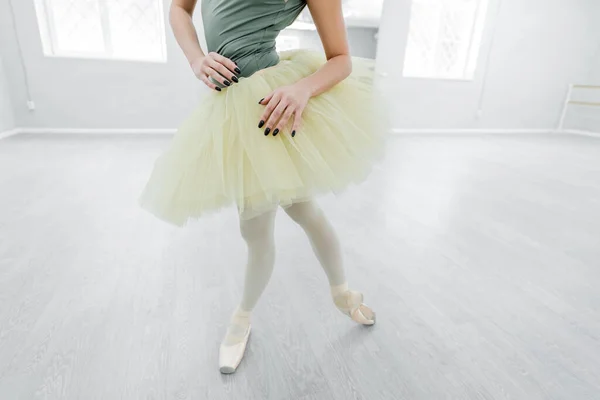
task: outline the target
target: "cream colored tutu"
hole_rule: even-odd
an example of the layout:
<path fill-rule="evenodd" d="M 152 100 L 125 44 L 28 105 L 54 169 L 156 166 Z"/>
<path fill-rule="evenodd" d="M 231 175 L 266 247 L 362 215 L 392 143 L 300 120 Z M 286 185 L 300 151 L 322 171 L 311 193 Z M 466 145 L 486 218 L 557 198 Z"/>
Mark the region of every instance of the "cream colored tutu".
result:
<path fill-rule="evenodd" d="M 276 88 L 294 83 L 316 71 L 326 60 L 321 56 L 306 50 L 280 53 L 281 61 L 275 66 L 261 70 L 220 92 L 211 91 L 178 131 L 166 152 L 158 159 L 140 200 L 141 206 L 163 220 L 180 226 L 208 212 L 235 204 L 243 218 L 252 218 L 278 205 L 285 206 L 328 192 L 340 192 L 350 184 L 359 182 L 367 176 L 375 159 L 381 155 L 386 128 L 381 125 L 380 113 L 373 100 L 373 60 L 353 59 L 353 74 L 330 90 L 310 100 L 302 116 L 302 123 L 294 138 L 290 136 L 289 127 L 276 136 L 264 136 L 264 130 L 257 127 L 264 107 L 257 102 Z"/>

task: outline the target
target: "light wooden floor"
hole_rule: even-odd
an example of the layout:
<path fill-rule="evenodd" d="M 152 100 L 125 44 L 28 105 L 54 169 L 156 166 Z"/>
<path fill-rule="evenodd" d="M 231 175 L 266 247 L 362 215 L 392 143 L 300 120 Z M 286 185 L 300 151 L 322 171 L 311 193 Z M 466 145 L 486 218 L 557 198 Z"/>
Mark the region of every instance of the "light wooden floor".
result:
<path fill-rule="evenodd" d="M 600 399 L 600 139 L 573 136 L 404 136 L 390 142 L 388 155 L 367 183 L 336 198 L 328 197 L 321 201 L 342 239 L 352 286 L 365 292 L 367 301 L 378 313 L 378 323 L 372 330 L 355 326 L 330 305 L 326 281 L 301 231 L 281 212 L 277 222 L 278 259 L 274 277 L 258 307 L 247 356 L 236 375 L 220 376 L 217 366 L 218 345 L 242 283 L 245 253 L 234 210 L 207 217 L 183 230 L 167 226 L 137 208 L 136 201 L 153 162 L 167 142 L 168 137 L 23 135 L 0 140 L 0 400 L 50 399 L 178 399 L 409 400 L 472 399 L 575 400 Z"/>

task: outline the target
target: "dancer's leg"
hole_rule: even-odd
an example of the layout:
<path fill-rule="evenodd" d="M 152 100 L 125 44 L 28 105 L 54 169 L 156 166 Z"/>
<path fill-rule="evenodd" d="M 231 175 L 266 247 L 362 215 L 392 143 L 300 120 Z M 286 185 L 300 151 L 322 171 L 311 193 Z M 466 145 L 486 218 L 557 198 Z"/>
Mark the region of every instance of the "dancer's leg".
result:
<path fill-rule="evenodd" d="M 228 373 L 234 372 L 243 356 L 250 329 L 250 316 L 253 309 L 267 285 L 270 279 L 273 270 L 275 258 L 274 231 L 274 225 L 276 209 L 249 220 L 240 219 L 240 228 L 242 236 L 247 243 L 248 251 L 248 258 L 241 302 L 231 319 L 220 349 L 220 366 L 221 372 Z"/>
<path fill-rule="evenodd" d="M 246 270 L 245 281 L 240 308 L 247 312 L 252 311 L 264 290 L 271 276 L 273 270 L 275 259 L 274 226 L 276 213 L 276 209 L 249 220 L 240 220 L 240 227 L 241 233 L 248 247 L 248 258 Z"/>
<path fill-rule="evenodd" d="M 342 256 L 340 243 L 334 230 L 321 209 L 314 201 L 296 203 L 283 209 L 291 218 L 303 228 L 309 239 L 314 252 L 327 275 L 331 288 L 346 284 L 346 279 Z"/>
<path fill-rule="evenodd" d="M 303 228 L 309 238 L 312 248 L 327 276 L 329 281 L 332 297 L 338 309 L 349 316 L 355 321 L 365 325 L 373 325 L 375 321 L 375 314 L 372 310 L 362 303 L 363 299 L 362 293 L 349 290 L 344 270 L 340 243 L 334 230 L 322 211 L 313 200 L 305 202 L 300 202 L 284 208 L 288 215 Z"/>

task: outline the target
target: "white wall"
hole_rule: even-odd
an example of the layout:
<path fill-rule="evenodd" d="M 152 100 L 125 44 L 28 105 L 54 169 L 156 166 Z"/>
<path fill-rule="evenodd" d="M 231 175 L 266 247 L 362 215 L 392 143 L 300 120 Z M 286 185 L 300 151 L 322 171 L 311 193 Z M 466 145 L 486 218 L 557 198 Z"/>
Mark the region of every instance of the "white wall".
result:
<path fill-rule="evenodd" d="M 600 132 L 600 107 L 576 106 L 570 106 L 566 120 L 565 127 L 569 129 L 573 129 L 596 132 Z M 600 86 L 600 24 L 598 30 L 595 36 L 596 46 L 596 52 L 589 66 L 587 78 L 573 83 Z M 576 90 L 573 96 L 573 99 L 600 103 L 600 89 L 595 89 L 591 90 L 587 89 Z M 600 1 L 597 7 L 596 15 L 600 15 Z"/>
<path fill-rule="evenodd" d="M 8 81 L 5 76 L 3 62 L 0 56 L 0 133 L 14 128 L 15 126 L 14 115 L 11 98 L 10 91 L 8 87 Z"/>
<path fill-rule="evenodd" d="M 172 128 L 190 111 L 196 102 L 196 95 L 201 86 L 193 78 L 171 35 L 167 36 L 168 63 L 151 63 L 63 58 L 51 58 L 43 56 L 33 1 L 13 1 L 18 35 L 26 65 L 32 99 L 36 105 L 35 112 L 28 112 L 21 68 L 13 53 L 6 63 L 7 75 L 15 81 L 12 88 L 17 123 L 21 126 L 32 127 L 85 128 Z M 14 39 L 3 35 L 3 44 L 14 45 Z M 0 9 L 0 15 L 5 15 L 4 9 Z M 5 28 L 0 33 L 6 34 Z"/>
<path fill-rule="evenodd" d="M 19 63 L 17 49 L 8 1 L 6 0 L 0 0 L 0 132 L 14 128 L 17 124 L 15 109 L 15 100 L 21 100 L 26 104 L 26 98 L 17 96 L 23 93 L 24 86 L 20 80 L 21 76 L 15 71 L 10 71 Z"/>
<path fill-rule="evenodd" d="M 595 85 L 600 85 L 600 36 L 599 34 L 598 45 L 598 49 L 594 60 L 591 66 L 589 76 L 589 82 Z M 600 15 L 600 10 L 599 13 Z"/>
<path fill-rule="evenodd" d="M 11 89 L 17 124 L 26 127 L 81 128 L 175 128 L 197 104 L 200 92 L 207 89 L 192 74 L 169 28 L 167 31 L 168 63 L 152 63 L 64 58 L 51 58 L 43 56 L 33 1 L 13 1 L 18 35 L 27 68 L 31 98 L 37 107 L 33 113 L 26 108 L 27 97 L 24 78 L 17 56 L 16 38 L 12 32 L 12 23 L 8 17 L 8 1 L 0 0 L 0 44 L 5 54 L 7 74 L 11 81 Z M 353 30 L 350 34 L 353 50 L 362 55 L 375 52 L 374 30 Z M 317 32 L 301 33 L 304 41 L 312 42 Z M 164 1 L 167 16 L 170 1 Z M 200 18 L 196 18 L 197 22 L 201 29 Z"/>
<path fill-rule="evenodd" d="M 384 5 L 378 52 L 379 70 L 388 74 L 387 81 L 388 91 L 397 93 L 393 101 L 395 128 L 446 128 L 541 129 L 553 128 L 558 119 L 568 84 L 586 77 L 596 49 L 600 26 L 597 22 L 598 0 L 491 0 L 477 73 L 474 81 L 449 81 L 402 78 L 402 70 L 410 13 L 410 0 L 388 0 Z"/>

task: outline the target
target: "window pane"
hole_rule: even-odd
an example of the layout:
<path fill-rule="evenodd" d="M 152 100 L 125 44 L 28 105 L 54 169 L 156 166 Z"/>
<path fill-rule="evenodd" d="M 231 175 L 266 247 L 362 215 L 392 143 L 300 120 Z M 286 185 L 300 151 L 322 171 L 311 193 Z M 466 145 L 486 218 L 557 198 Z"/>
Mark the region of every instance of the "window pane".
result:
<path fill-rule="evenodd" d="M 299 38 L 291 33 L 289 34 L 281 34 L 277 37 L 276 42 L 276 48 L 278 52 L 281 51 L 294 50 L 299 48 Z"/>
<path fill-rule="evenodd" d="M 413 0 L 408 38 L 405 56 L 404 76 L 414 77 L 460 79 L 473 79 L 476 63 L 479 51 L 485 15 L 487 0 Z"/>
<path fill-rule="evenodd" d="M 156 0 L 106 0 L 109 15 L 108 19 L 110 26 L 110 36 L 113 55 L 118 58 L 141 59 L 151 59 L 160 60 L 164 59 L 164 32 L 162 6 L 161 2 Z"/>
<path fill-rule="evenodd" d="M 98 0 L 52 0 L 46 2 L 46 10 L 48 14 L 50 26 L 54 31 L 54 51 L 68 53 L 100 53 L 104 52 L 104 42 Z"/>
<path fill-rule="evenodd" d="M 162 0 L 35 0 L 36 12 L 45 55 L 82 57 L 83 56 L 107 58 L 158 61 L 166 61 L 164 16 Z"/>
<path fill-rule="evenodd" d="M 372 21 L 374 25 L 378 25 L 378 23 L 381 18 L 384 0 L 342 0 L 342 6 L 344 17 L 348 25 L 352 25 L 352 21 Z M 299 22 L 313 23 L 308 7 L 306 7 L 300 15 L 298 19 Z"/>
<path fill-rule="evenodd" d="M 436 47 L 436 40 L 439 35 L 440 24 L 438 23 L 441 13 L 441 4 L 437 2 L 433 2 L 429 4 L 421 2 L 414 1 L 412 6 L 410 24 L 405 58 L 404 73 L 407 76 L 435 76 L 434 71 L 434 66 Z"/>
<path fill-rule="evenodd" d="M 343 2 L 344 17 L 348 19 L 354 18 L 361 19 L 380 20 L 383 6 L 383 0 L 347 0 Z"/>

